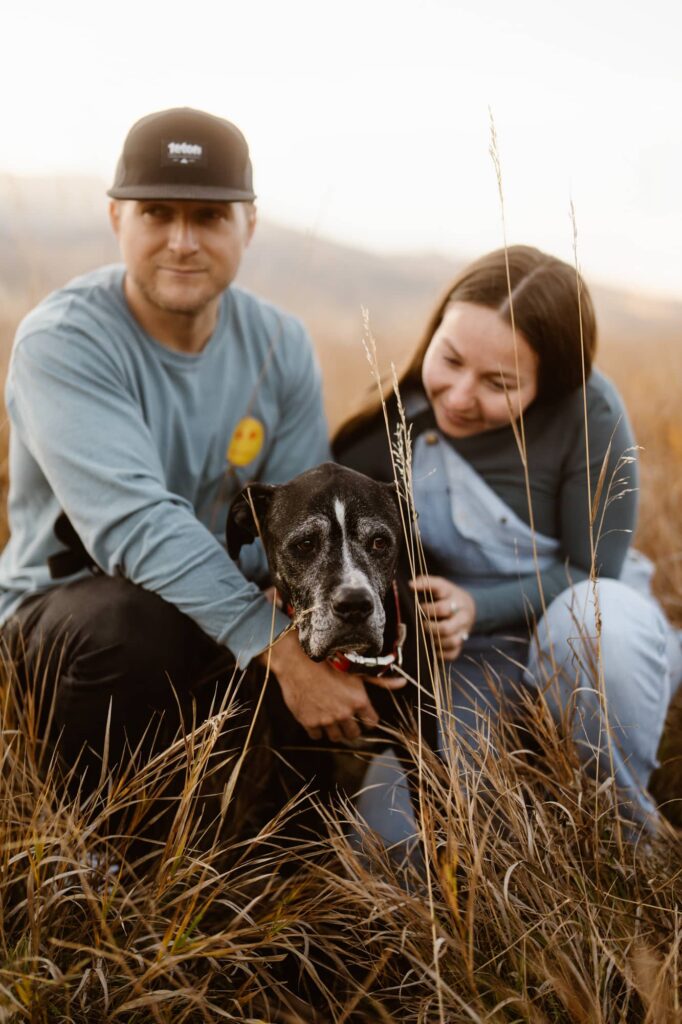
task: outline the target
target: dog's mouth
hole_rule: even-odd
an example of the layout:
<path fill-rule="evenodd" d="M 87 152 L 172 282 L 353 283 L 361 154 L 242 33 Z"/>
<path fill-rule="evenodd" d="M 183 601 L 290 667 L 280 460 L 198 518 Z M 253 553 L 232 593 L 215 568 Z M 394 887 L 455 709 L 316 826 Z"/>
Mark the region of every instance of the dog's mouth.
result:
<path fill-rule="evenodd" d="M 349 660 L 352 660 L 352 655 L 359 656 L 375 656 L 380 652 L 377 644 L 359 642 L 356 637 L 356 641 L 352 641 L 336 643 L 331 645 L 327 656 L 337 653 L 342 653 L 349 656 Z"/>
<path fill-rule="evenodd" d="M 401 665 L 402 657 L 402 653 L 399 649 L 396 653 L 392 651 L 386 654 L 371 656 L 364 656 L 356 652 L 344 652 L 343 657 L 355 667 L 358 673 L 365 669 L 379 669 L 388 667 L 397 663 Z"/>
<path fill-rule="evenodd" d="M 301 646 L 306 655 L 316 662 L 331 658 L 336 654 L 355 655 L 362 657 L 375 657 L 381 654 L 384 638 L 385 616 L 382 609 L 373 613 L 362 622 L 349 622 L 329 612 L 327 604 L 321 606 L 323 610 L 320 614 L 320 606 L 311 601 L 309 609 L 301 613 L 290 598 L 287 609 L 297 627 Z"/>
<path fill-rule="evenodd" d="M 383 642 L 383 633 L 377 635 L 377 630 L 360 631 L 347 629 L 343 630 L 336 629 L 321 631 L 313 630 L 309 631 L 299 627 L 299 640 L 304 651 L 312 660 L 321 661 L 339 654 L 346 656 L 354 655 L 360 657 L 375 657 L 381 654 Z"/>
<path fill-rule="evenodd" d="M 321 643 L 314 637 L 306 637 L 299 632 L 299 637 L 302 649 L 313 661 L 321 661 L 332 658 L 338 654 L 343 654 L 350 662 L 355 658 L 370 658 L 375 657 L 381 653 L 381 644 L 368 641 L 363 641 L 356 637 L 345 640 L 340 638 L 330 638 Z"/>
<path fill-rule="evenodd" d="M 403 648 L 406 640 L 407 630 L 404 624 L 398 620 L 392 645 L 388 648 L 384 645 L 379 652 L 374 645 L 365 645 L 362 651 L 358 650 L 337 650 L 328 660 L 337 668 L 343 671 L 349 671 L 361 674 L 380 675 L 396 666 L 402 666 Z"/>

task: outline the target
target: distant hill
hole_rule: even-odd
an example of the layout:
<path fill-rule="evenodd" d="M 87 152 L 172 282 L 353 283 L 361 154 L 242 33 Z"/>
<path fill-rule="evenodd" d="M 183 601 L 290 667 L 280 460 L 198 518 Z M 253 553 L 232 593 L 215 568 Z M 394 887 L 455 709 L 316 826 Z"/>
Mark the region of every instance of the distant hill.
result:
<path fill-rule="evenodd" d="M 239 282 L 302 317 L 316 341 L 329 389 L 337 373 L 370 383 L 362 347 L 362 307 L 368 307 L 372 328 L 385 359 L 401 360 L 418 338 L 429 310 L 462 265 L 437 254 L 385 255 L 343 245 L 318 236 L 262 220 L 243 266 Z M 119 258 L 107 223 L 105 185 L 94 179 L 18 179 L 0 175 L 0 333 L 6 338 L 23 312 L 49 291 L 87 269 Z M 607 344 L 624 343 L 641 346 L 644 355 L 649 340 L 682 342 L 682 302 L 667 301 L 594 285 L 593 290 L 602 337 Z M 333 418 L 346 410 L 334 407 L 334 394 L 329 402 Z"/>

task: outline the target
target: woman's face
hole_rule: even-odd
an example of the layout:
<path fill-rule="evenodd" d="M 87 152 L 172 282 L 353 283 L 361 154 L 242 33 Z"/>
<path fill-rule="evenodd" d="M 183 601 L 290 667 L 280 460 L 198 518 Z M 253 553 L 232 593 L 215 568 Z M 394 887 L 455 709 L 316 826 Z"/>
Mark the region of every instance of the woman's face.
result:
<path fill-rule="evenodd" d="M 458 438 L 470 436 L 506 425 L 528 407 L 537 395 L 538 358 L 523 335 L 517 331 L 515 347 L 513 329 L 493 310 L 467 302 L 453 302 L 447 307 L 442 320 L 431 340 L 422 364 L 422 381 L 435 415 L 438 427 L 444 434 Z"/>

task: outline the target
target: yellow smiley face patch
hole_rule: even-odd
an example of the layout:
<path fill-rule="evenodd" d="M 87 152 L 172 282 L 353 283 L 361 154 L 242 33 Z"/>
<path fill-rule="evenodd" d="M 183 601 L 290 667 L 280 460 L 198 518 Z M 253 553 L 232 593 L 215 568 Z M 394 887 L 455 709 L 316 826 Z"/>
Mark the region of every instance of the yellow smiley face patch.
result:
<path fill-rule="evenodd" d="M 258 420 L 252 417 L 244 417 L 235 428 L 226 455 L 228 462 L 233 465 L 239 467 L 246 466 L 255 459 L 263 446 L 265 433 L 263 424 Z"/>

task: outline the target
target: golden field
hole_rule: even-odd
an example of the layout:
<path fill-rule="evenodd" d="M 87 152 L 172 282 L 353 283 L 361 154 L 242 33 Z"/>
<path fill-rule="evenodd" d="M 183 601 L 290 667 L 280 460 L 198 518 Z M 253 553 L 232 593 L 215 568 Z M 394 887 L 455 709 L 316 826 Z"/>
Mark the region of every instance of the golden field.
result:
<path fill-rule="evenodd" d="M 347 800 L 328 810 L 329 837 L 286 854 L 278 837 L 287 820 L 272 821 L 255 839 L 201 841 L 196 796 L 216 734 L 208 725 L 145 771 L 129 770 L 104 782 L 98 799 L 71 803 L 35 736 L 35 708 L 15 698 L 11 665 L 5 665 L 0 740 L 0 1022 L 271 1022 L 275 1024 L 373 1024 L 377 1022 L 484 1022 L 548 1024 L 665 1024 L 682 1021 L 682 936 L 679 835 L 670 827 L 656 843 L 632 842 L 613 813 L 613 792 L 581 777 L 574 752 L 541 708 L 527 708 L 545 752 L 541 763 L 528 763 L 503 734 L 497 760 L 458 765 L 456 750 L 443 762 L 410 743 L 410 770 L 421 775 L 424 796 L 420 823 L 422 859 L 399 867 L 363 828 Z M 380 258 L 263 224 L 260 248 L 253 246 L 243 282 L 301 315 L 311 329 L 323 368 L 330 421 L 335 425 L 372 385 L 362 339 L 361 304 L 368 307 L 384 367 L 403 358 L 453 269 L 441 257 Z M 677 390 L 682 374 L 682 305 L 595 289 L 602 338 L 598 363 L 623 392 L 642 451 L 642 512 L 636 543 L 657 562 L 656 591 L 672 620 L 682 627 L 682 414 Z M 24 247 L 0 254 L 0 370 L 4 376 L 14 328 L 22 315 L 41 295 L 75 273 L 115 256 L 102 226 L 71 241 L 61 228 L 46 239 L 13 226 Z M 186 782 L 169 836 L 142 861 L 126 858 L 126 842 L 109 838 L 112 817 L 126 807 L 131 821 L 143 819 L 171 770 L 184 772 Z M 673 706 L 662 752 L 670 760 L 656 782 L 659 799 L 682 799 L 682 702 Z M 347 838 L 351 824 L 364 837 L 361 857 Z M 491 787 L 496 795 L 494 812 L 484 795 Z"/>

